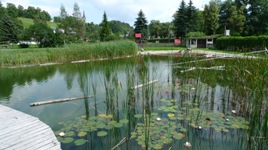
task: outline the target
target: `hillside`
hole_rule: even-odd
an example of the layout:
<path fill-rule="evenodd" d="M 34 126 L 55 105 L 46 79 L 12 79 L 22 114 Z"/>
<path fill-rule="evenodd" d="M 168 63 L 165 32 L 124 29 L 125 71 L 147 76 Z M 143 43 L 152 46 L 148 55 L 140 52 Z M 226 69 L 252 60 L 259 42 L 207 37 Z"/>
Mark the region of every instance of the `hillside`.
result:
<path fill-rule="evenodd" d="M 18 19 L 22 21 L 23 25 L 24 28 L 28 28 L 29 26 L 34 24 L 33 19 L 28 18 L 24 18 L 20 17 Z M 53 22 L 47 22 L 48 26 L 53 27 L 57 27 L 57 23 Z"/>

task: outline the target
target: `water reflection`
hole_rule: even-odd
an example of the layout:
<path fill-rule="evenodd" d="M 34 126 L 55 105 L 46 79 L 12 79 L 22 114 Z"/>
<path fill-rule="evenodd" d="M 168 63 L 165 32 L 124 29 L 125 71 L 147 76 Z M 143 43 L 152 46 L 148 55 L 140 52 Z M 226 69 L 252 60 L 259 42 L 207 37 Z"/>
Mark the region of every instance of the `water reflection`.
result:
<path fill-rule="evenodd" d="M 62 149 L 110 149 L 118 147 L 122 149 L 184 149 L 184 144 L 187 140 L 192 145 L 191 149 L 267 149 L 267 122 L 268 118 L 267 103 L 267 68 L 263 67 L 266 61 L 250 60 L 249 65 L 247 60 L 214 60 L 202 63 L 185 65 L 179 67 L 173 66 L 174 62 L 188 61 L 189 58 L 139 57 L 133 59 L 76 64 L 68 64 L 52 66 L 10 69 L 0 69 L 0 103 L 36 116 L 49 125 L 56 131 L 63 131 L 71 135 L 64 138 L 59 137 L 62 142 Z M 32 102 L 75 97 L 87 97 L 94 94 L 94 98 L 87 98 L 77 101 L 42 106 L 33 108 L 28 107 Z M 187 72 L 182 68 L 219 66 L 225 64 L 225 70 L 195 70 Z M 146 85 L 134 90 L 130 87 L 141 84 Z M 145 84 L 150 81 L 158 79 L 158 84 Z M 232 114 L 231 110 L 237 110 L 237 115 Z M 255 71 L 256 64 L 261 70 Z M 202 126 L 202 130 L 198 130 L 197 126 Z"/>

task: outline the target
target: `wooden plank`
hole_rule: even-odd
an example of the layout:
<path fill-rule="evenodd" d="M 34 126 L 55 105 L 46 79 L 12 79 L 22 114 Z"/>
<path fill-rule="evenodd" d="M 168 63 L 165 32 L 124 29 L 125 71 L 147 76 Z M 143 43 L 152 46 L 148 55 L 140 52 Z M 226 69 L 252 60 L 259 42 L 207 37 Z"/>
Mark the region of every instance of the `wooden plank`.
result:
<path fill-rule="evenodd" d="M 24 150 L 33 149 L 52 149 L 59 150 L 61 149 L 60 144 L 54 134 L 50 127 L 42 122 L 37 118 L 23 113 L 12 109 L 2 105 L 0 105 L 0 149 Z"/>

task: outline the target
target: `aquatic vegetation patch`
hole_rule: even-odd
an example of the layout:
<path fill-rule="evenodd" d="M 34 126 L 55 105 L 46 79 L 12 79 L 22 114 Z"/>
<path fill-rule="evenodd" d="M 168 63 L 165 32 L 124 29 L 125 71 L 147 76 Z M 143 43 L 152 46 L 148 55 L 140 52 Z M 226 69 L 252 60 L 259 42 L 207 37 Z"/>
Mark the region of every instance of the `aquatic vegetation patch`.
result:
<path fill-rule="evenodd" d="M 100 114 L 97 116 L 93 116 L 88 118 L 85 116 L 78 117 L 73 120 L 74 121 L 59 122 L 59 123 L 62 127 L 61 129 L 55 132 L 54 133 L 59 141 L 64 144 L 74 143 L 75 145 L 79 146 L 84 144 L 89 141 L 84 139 L 88 134 L 96 132 L 98 137 L 103 137 L 107 135 L 108 135 L 107 129 L 108 130 L 110 130 L 114 128 L 120 128 L 124 126 L 124 125 L 128 123 L 128 120 L 124 119 L 117 121 L 113 120 L 113 115 L 107 114 Z"/>
<path fill-rule="evenodd" d="M 248 121 L 244 118 L 235 114 L 233 114 L 231 110 L 229 113 L 225 114 L 218 112 L 213 112 L 200 109 L 197 107 L 197 103 L 193 103 L 190 101 L 183 102 L 183 106 L 176 104 L 176 100 L 169 100 L 161 99 L 162 105 L 158 109 L 159 113 L 164 114 L 161 119 L 159 114 L 155 113 L 147 114 L 136 114 L 135 117 L 143 121 L 142 123 L 138 123 L 135 131 L 131 133 L 132 136 L 141 147 L 145 148 L 147 143 L 148 148 L 158 149 L 162 149 L 163 145 L 171 143 L 174 140 L 179 140 L 185 137 L 187 132 L 187 128 L 190 127 L 201 130 L 205 130 L 213 129 L 218 132 L 229 132 L 230 130 L 241 129 L 248 129 Z M 147 119 L 150 118 L 150 120 Z"/>

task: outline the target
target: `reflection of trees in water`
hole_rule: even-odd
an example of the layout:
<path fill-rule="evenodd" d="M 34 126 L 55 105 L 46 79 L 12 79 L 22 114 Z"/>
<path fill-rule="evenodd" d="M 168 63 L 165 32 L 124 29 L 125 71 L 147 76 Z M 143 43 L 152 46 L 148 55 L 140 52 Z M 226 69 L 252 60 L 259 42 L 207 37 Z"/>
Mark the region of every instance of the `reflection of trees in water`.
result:
<path fill-rule="evenodd" d="M 45 67 L 34 67 L 24 68 L 4 69 L 0 69 L 0 98 L 5 97 L 10 97 L 13 91 L 14 85 L 23 86 L 27 84 L 31 84 L 33 81 L 38 82 L 42 82 L 47 80 L 52 76 L 54 75 L 56 71 L 56 67 L 54 66 L 49 66 Z"/>

